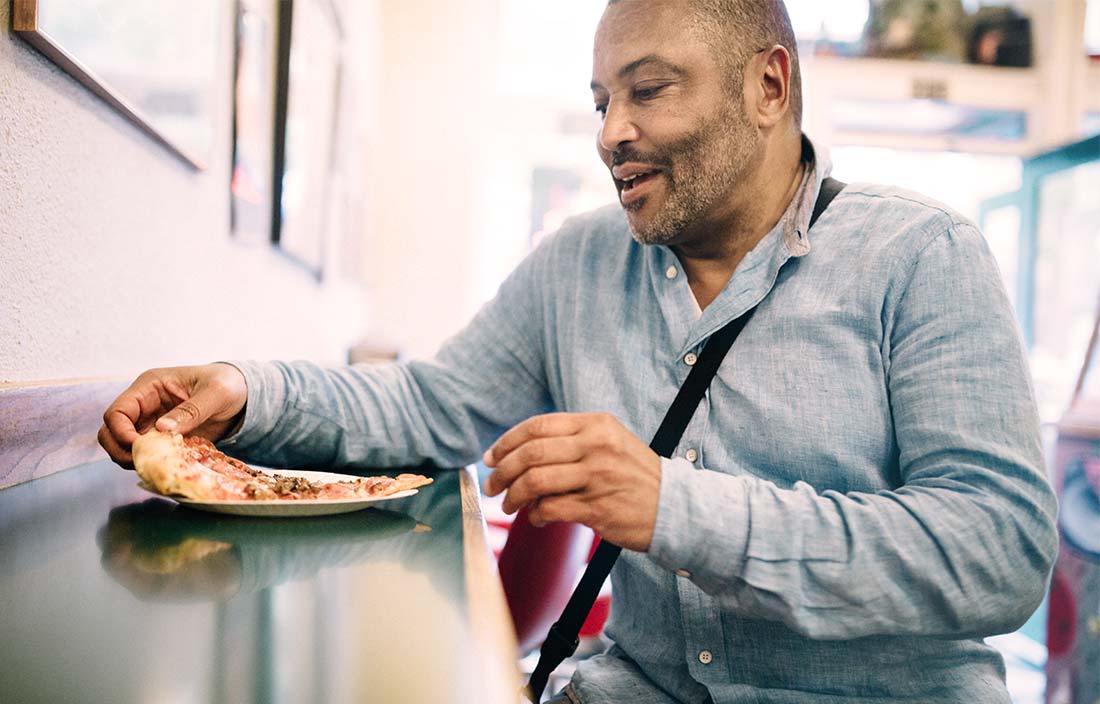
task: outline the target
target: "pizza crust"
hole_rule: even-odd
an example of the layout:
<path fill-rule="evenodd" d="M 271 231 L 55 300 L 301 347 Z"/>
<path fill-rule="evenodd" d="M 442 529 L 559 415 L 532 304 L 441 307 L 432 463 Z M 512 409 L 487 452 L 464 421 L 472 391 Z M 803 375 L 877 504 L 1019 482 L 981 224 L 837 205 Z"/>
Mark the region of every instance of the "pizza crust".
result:
<path fill-rule="evenodd" d="M 235 491 L 220 480 L 218 473 L 198 462 L 191 461 L 185 449 L 182 435 L 175 433 L 164 433 L 153 429 L 138 437 L 133 443 L 132 452 L 135 469 L 140 477 L 163 495 L 178 496 L 198 501 L 209 500 L 231 500 L 249 498 L 241 491 Z"/>

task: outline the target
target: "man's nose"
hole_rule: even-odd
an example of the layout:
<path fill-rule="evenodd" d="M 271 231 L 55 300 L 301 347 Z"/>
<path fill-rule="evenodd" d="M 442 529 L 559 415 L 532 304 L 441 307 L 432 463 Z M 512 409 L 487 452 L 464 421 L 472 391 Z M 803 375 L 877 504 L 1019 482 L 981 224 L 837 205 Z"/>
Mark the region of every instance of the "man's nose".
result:
<path fill-rule="evenodd" d="M 639 130 L 626 107 L 621 105 L 609 104 L 606 111 L 598 136 L 599 145 L 608 152 L 614 152 L 624 143 L 636 141 L 639 135 Z"/>

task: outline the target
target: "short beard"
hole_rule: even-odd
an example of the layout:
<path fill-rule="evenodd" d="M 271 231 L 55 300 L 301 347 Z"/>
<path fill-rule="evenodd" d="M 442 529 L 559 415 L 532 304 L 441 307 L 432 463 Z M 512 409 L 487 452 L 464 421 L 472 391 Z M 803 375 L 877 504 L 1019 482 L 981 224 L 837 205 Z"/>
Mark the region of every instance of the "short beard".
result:
<path fill-rule="evenodd" d="M 646 200 L 625 208 L 634 239 L 642 245 L 668 245 L 675 242 L 687 230 L 701 221 L 705 216 L 745 173 L 757 140 L 747 116 L 737 104 L 732 104 L 713 121 L 701 121 L 698 129 L 666 149 L 660 160 L 674 167 L 662 173 L 667 180 L 666 200 L 652 217 L 640 223 L 630 216 L 646 204 Z"/>

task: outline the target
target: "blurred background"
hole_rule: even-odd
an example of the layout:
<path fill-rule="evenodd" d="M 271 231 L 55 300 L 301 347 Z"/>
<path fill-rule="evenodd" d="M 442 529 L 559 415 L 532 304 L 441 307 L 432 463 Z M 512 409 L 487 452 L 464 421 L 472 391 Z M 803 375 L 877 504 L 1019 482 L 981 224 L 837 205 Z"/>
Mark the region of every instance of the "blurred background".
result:
<path fill-rule="evenodd" d="M 72 379 L 129 378 L 147 367 L 240 358 L 305 358 L 326 363 L 429 355 L 476 311 L 535 242 L 569 216 L 615 200 L 614 189 L 594 150 L 597 121 L 589 90 L 592 35 L 604 4 L 598 0 L 462 0 L 197 0 L 148 3 L 137 0 L 3 0 L 0 14 L 0 387 L 18 387 Z M 1092 486 L 1061 527 L 1086 537 L 1063 550 L 1052 599 L 1021 632 L 994 639 L 1006 654 L 1016 701 L 1100 701 L 1100 578 L 1090 536 L 1100 534 L 1099 372 L 1088 375 L 1100 297 L 1100 0 L 787 0 L 802 56 L 806 133 L 830 147 L 838 179 L 889 183 L 928 193 L 979 223 L 995 253 L 1027 343 L 1056 486 Z"/>

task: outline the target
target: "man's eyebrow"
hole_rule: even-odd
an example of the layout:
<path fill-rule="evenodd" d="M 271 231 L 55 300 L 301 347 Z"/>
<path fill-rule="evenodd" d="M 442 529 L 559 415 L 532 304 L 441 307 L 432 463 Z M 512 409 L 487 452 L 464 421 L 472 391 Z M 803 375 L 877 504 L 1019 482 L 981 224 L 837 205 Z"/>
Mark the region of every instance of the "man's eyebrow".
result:
<path fill-rule="evenodd" d="M 687 73 L 685 69 L 673 63 L 654 54 L 650 54 L 640 58 L 622 67 L 617 73 L 617 78 L 622 79 L 642 68 L 652 66 L 672 72 L 678 76 L 682 76 Z M 590 85 L 592 90 L 596 90 L 603 87 L 597 81 L 593 80 Z"/>

